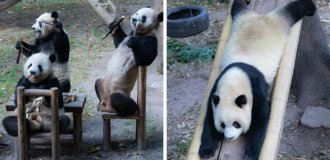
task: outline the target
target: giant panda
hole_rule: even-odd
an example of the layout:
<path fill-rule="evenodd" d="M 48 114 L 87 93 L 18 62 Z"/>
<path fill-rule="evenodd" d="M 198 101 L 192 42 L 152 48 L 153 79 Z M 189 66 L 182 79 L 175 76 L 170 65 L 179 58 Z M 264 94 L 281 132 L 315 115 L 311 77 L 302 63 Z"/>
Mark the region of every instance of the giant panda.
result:
<path fill-rule="evenodd" d="M 107 71 L 103 77 L 104 78 L 98 78 L 95 83 L 95 91 L 100 102 L 97 107 L 98 111 L 109 112 L 115 112 L 120 116 L 125 116 L 133 114 L 137 111 L 138 107 L 135 101 L 130 97 L 130 93 L 133 88 L 137 78 L 138 72 L 138 66 L 148 66 L 153 62 L 157 55 L 157 39 L 154 31 L 159 27 L 159 23 L 163 21 L 163 13 L 157 14 L 152 8 L 144 7 L 131 16 L 131 26 L 133 30 L 129 35 L 125 34 L 120 25 L 121 20 L 110 23 L 109 28 L 112 32 L 113 39 L 116 49 L 112 56 L 108 65 Z"/>
<path fill-rule="evenodd" d="M 32 26 L 33 31 L 35 32 L 37 37 L 34 44 L 28 44 L 23 41 L 18 41 L 16 44 L 16 49 L 21 50 L 25 56 L 29 57 L 32 54 L 42 52 L 48 55 L 56 54 L 56 61 L 54 64 L 54 72 L 60 83 L 61 89 L 62 87 L 63 92 L 69 92 L 71 87 L 70 82 L 70 72 L 68 63 L 69 59 L 70 46 L 68 37 L 66 33 L 63 29 L 62 23 L 60 22 L 58 12 L 53 12 L 51 13 L 45 13 L 39 16 L 36 21 Z"/>
<path fill-rule="evenodd" d="M 247 10 L 247 2 L 244 0 L 234 0 L 231 9 L 231 15 L 233 20 L 232 31 L 224 50 L 220 75 L 215 82 L 208 99 L 207 111 L 204 123 L 199 152 L 200 157 L 205 158 L 213 156 L 218 146 L 219 140 L 223 137 L 229 140 L 235 140 L 242 134 L 247 133 L 247 142 L 245 152 L 244 159 L 258 159 L 259 155 L 264 139 L 270 115 L 269 96 L 269 91 L 275 77 L 281 56 L 291 28 L 295 23 L 303 17 L 313 15 L 316 8 L 311 0 L 300 0 L 294 1 L 281 8 L 264 15 L 259 15 L 251 11 Z"/>
<path fill-rule="evenodd" d="M 58 80 L 55 76 L 53 72 L 53 65 L 56 60 L 56 56 L 54 54 L 50 55 L 43 53 L 36 53 L 29 56 L 24 66 L 24 74 L 18 82 L 16 88 L 22 85 L 26 89 L 51 89 L 53 86 L 58 88 L 59 115 L 60 132 L 64 131 L 69 126 L 70 122 L 69 117 L 64 114 L 63 101 L 62 91 L 60 84 Z M 27 119 L 26 117 L 27 134 L 31 134 L 41 132 L 50 132 L 51 128 L 51 118 L 50 97 L 29 97 L 25 97 Z M 18 133 L 17 110 L 16 108 L 13 116 L 8 116 L 3 119 L 3 125 L 8 134 L 12 136 L 17 136 Z M 17 94 L 15 90 L 15 104 L 17 107 Z"/>

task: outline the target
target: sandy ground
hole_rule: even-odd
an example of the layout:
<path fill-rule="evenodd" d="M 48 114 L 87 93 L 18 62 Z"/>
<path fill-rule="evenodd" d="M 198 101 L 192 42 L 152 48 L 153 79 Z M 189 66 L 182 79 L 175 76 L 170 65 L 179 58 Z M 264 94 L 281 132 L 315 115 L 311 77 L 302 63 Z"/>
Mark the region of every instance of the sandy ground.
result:
<path fill-rule="evenodd" d="M 185 155 L 189 147 L 190 142 L 198 116 L 201 103 L 207 84 L 210 71 L 212 67 L 212 63 L 204 64 L 182 64 L 176 63 L 173 65 L 168 66 L 168 123 L 168 151 L 168 159 L 186 159 Z M 330 159 L 330 129 L 321 128 L 315 129 L 306 128 L 298 123 L 303 112 L 302 110 L 295 106 L 295 98 L 290 96 L 286 113 L 281 142 L 279 150 L 278 159 Z M 190 44 L 211 46 L 218 42 L 218 40 L 226 11 L 226 8 L 221 5 L 216 7 L 208 7 L 211 21 L 211 28 L 199 35 L 187 38 L 176 39 Z M 320 14 L 323 26 L 329 40 L 330 36 L 330 11 L 328 2 L 323 2 L 320 10 Z M 212 27 L 212 23 L 221 23 L 216 27 Z"/>
<path fill-rule="evenodd" d="M 108 62 L 114 48 L 111 38 L 103 42 L 98 42 L 103 44 L 104 48 L 99 48 L 98 54 L 94 57 L 97 63 L 84 67 L 84 78 L 79 80 L 79 84 L 74 84 L 74 88 L 73 92 L 77 92 L 81 90 L 86 93 L 87 99 L 86 107 L 83 122 L 83 143 L 82 147 L 83 151 L 79 156 L 64 156 L 60 159 L 162 159 L 163 153 L 163 76 L 157 72 L 157 66 L 162 60 L 162 53 L 160 53 L 155 62 L 148 68 L 147 81 L 147 140 L 146 149 L 142 151 L 137 150 L 135 138 L 135 121 L 131 120 L 112 120 L 112 148 L 114 149 L 107 153 L 102 150 L 103 144 L 103 122 L 100 115 L 97 111 L 95 106 L 98 102 L 94 89 L 94 83 L 97 77 L 105 73 Z M 65 6 L 61 4 L 53 6 L 42 7 L 37 9 L 29 7 L 27 8 L 23 7 L 18 11 L 10 11 L 0 14 L 0 40 L 5 40 L 6 36 L 11 37 L 10 33 L 25 30 L 30 30 L 30 27 L 38 16 L 45 11 L 51 11 L 56 10 L 60 11 L 61 20 L 68 32 L 69 36 L 82 37 L 84 40 L 96 28 L 104 34 L 107 29 L 107 25 L 99 18 L 89 5 L 87 1 L 82 1 L 73 5 Z M 130 16 L 139 8 L 153 5 L 153 1 L 149 0 L 131 1 L 122 1 L 118 0 L 114 2 L 118 10 L 118 15 Z M 1 125 L 0 132 L 3 133 L 5 143 L 9 144 L 9 146 L 0 148 L 1 159 L 13 159 L 14 155 L 14 139 L 5 134 L 4 130 Z M 136 85 L 131 96 L 136 98 Z M 94 153 L 89 154 L 92 148 L 99 148 Z M 35 159 L 49 159 L 49 157 L 35 157 Z M 129 25 L 124 25 L 125 30 L 129 30 Z M 82 53 L 75 53 L 71 52 L 71 54 L 84 54 Z M 14 40 L 13 47 L 17 40 Z M 13 60 L 16 54 L 10 59 Z"/>

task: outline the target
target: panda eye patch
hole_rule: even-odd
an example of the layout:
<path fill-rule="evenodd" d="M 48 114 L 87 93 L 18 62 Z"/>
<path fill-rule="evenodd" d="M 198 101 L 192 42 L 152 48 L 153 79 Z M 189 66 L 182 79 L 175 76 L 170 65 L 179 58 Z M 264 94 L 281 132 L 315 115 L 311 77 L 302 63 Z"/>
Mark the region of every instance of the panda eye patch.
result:
<path fill-rule="evenodd" d="M 32 62 L 27 68 L 29 69 L 32 65 Z"/>
<path fill-rule="evenodd" d="M 39 22 L 39 26 L 41 29 L 42 25 L 42 22 L 40 20 Z"/>
<path fill-rule="evenodd" d="M 242 127 L 241 126 L 236 120 L 233 124 L 234 127 L 238 129 Z"/>
<path fill-rule="evenodd" d="M 147 18 L 146 17 L 144 14 L 142 17 L 142 23 L 145 23 Z"/>
<path fill-rule="evenodd" d="M 239 96 L 235 99 L 235 101 L 236 105 L 241 108 L 242 108 L 242 105 L 245 105 L 247 103 L 247 99 L 245 95 L 241 95 Z"/>
<path fill-rule="evenodd" d="M 224 130 L 225 126 L 225 125 L 222 121 L 221 126 Z"/>
<path fill-rule="evenodd" d="M 38 68 L 41 73 L 43 70 L 42 66 L 40 65 L 38 65 Z"/>
<path fill-rule="evenodd" d="M 220 98 L 218 95 L 214 95 L 213 98 L 213 102 L 215 105 L 219 104 Z"/>

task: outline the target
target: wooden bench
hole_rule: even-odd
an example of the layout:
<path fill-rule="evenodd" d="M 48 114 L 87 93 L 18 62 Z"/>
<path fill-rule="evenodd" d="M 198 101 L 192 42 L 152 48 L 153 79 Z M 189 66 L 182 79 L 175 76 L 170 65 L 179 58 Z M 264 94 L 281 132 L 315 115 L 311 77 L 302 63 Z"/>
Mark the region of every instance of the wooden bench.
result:
<path fill-rule="evenodd" d="M 19 156 L 20 157 L 24 157 L 24 159 L 29 159 L 29 154 L 26 148 L 30 148 L 32 153 L 37 154 L 44 154 L 44 152 L 51 149 L 53 150 L 53 159 L 59 159 L 59 149 L 61 144 L 61 148 L 67 148 L 67 146 L 73 146 L 73 152 L 76 154 L 80 153 L 81 148 L 82 136 L 82 116 L 84 105 L 86 101 L 86 96 L 83 94 L 63 93 L 63 99 L 64 99 L 75 94 L 76 98 L 74 102 L 64 103 L 64 109 L 66 113 L 72 113 L 73 117 L 73 122 L 65 132 L 59 135 L 58 139 L 50 133 L 41 133 L 35 134 L 31 137 L 27 137 L 23 135 L 23 140 L 20 134 L 17 140 L 18 142 L 16 150 L 17 152 L 25 151 L 24 153 L 18 153 Z M 22 95 L 29 96 L 50 96 L 54 95 L 53 90 L 57 90 L 56 88 L 52 88 L 52 90 L 43 90 L 29 89 L 25 90 L 19 87 L 17 93 Z M 6 111 L 14 111 L 16 107 L 14 103 L 14 95 L 12 95 L 6 104 Z M 58 145 L 58 149 L 54 150 L 55 149 L 52 143 L 54 137 L 58 142 L 54 145 Z M 20 96 L 18 96 L 17 101 L 18 106 L 22 107 L 23 105 L 20 101 Z M 58 123 L 58 116 L 57 119 L 53 119 L 55 123 Z M 23 142 L 26 149 L 21 148 Z M 24 114 L 23 117 L 25 116 L 25 112 L 17 114 L 20 115 Z M 69 150 L 64 149 L 60 151 L 66 152 Z M 34 145 L 30 147 L 30 143 Z M 57 112 L 58 115 L 58 108 L 57 111 L 51 113 Z M 25 103 L 24 105 L 24 110 L 25 110 Z M 23 120 L 22 123 L 26 123 Z M 18 115 L 18 120 L 20 119 Z M 52 146 L 49 145 L 52 144 Z"/>
<path fill-rule="evenodd" d="M 277 152 L 279 147 L 286 106 L 289 93 L 297 49 L 302 21 L 298 21 L 292 28 L 282 57 L 274 83 L 271 101 L 271 114 L 266 135 L 259 158 L 261 160 L 273 160 L 277 159 Z M 230 14 L 228 14 L 225 21 L 211 73 L 206 91 L 202 103 L 198 120 L 196 124 L 195 130 L 187 156 L 187 159 L 192 160 L 197 160 L 201 159 L 198 153 L 201 142 L 201 138 L 207 107 L 207 101 L 212 88 L 216 79 L 220 75 L 221 58 L 223 51 L 231 32 L 232 20 Z M 214 156 L 209 159 L 219 159 L 242 160 L 245 153 L 245 148 L 246 140 L 244 136 L 241 136 L 240 138 L 234 141 L 230 141 L 223 139 L 219 142 L 219 147 Z M 249 10 L 254 10 L 258 13 L 266 13 L 276 8 L 281 7 L 291 1 L 289 0 L 272 0 L 268 1 L 262 0 L 252 0 L 248 6 Z"/>

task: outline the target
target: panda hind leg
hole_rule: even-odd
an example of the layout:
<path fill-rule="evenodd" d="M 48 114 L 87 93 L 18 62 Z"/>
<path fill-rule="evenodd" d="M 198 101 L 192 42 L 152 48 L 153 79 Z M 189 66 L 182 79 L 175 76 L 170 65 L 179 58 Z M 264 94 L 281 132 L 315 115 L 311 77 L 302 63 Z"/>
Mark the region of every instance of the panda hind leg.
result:
<path fill-rule="evenodd" d="M 112 108 L 116 110 L 119 116 L 126 116 L 134 114 L 138 109 L 138 107 L 135 101 L 131 98 L 130 97 L 120 93 L 112 93 L 110 97 L 110 100 Z"/>
<path fill-rule="evenodd" d="M 232 18 L 234 19 L 244 11 L 247 10 L 247 5 L 251 2 L 247 0 L 234 0 L 232 5 L 231 12 Z"/>
<path fill-rule="evenodd" d="M 17 116 L 8 116 L 4 118 L 2 122 L 5 129 L 9 135 L 16 137 L 18 136 L 18 121 Z M 29 126 L 31 125 L 26 125 L 27 134 L 28 133 L 29 133 L 30 128 Z M 26 118 L 26 124 L 29 124 L 29 122 Z"/>

